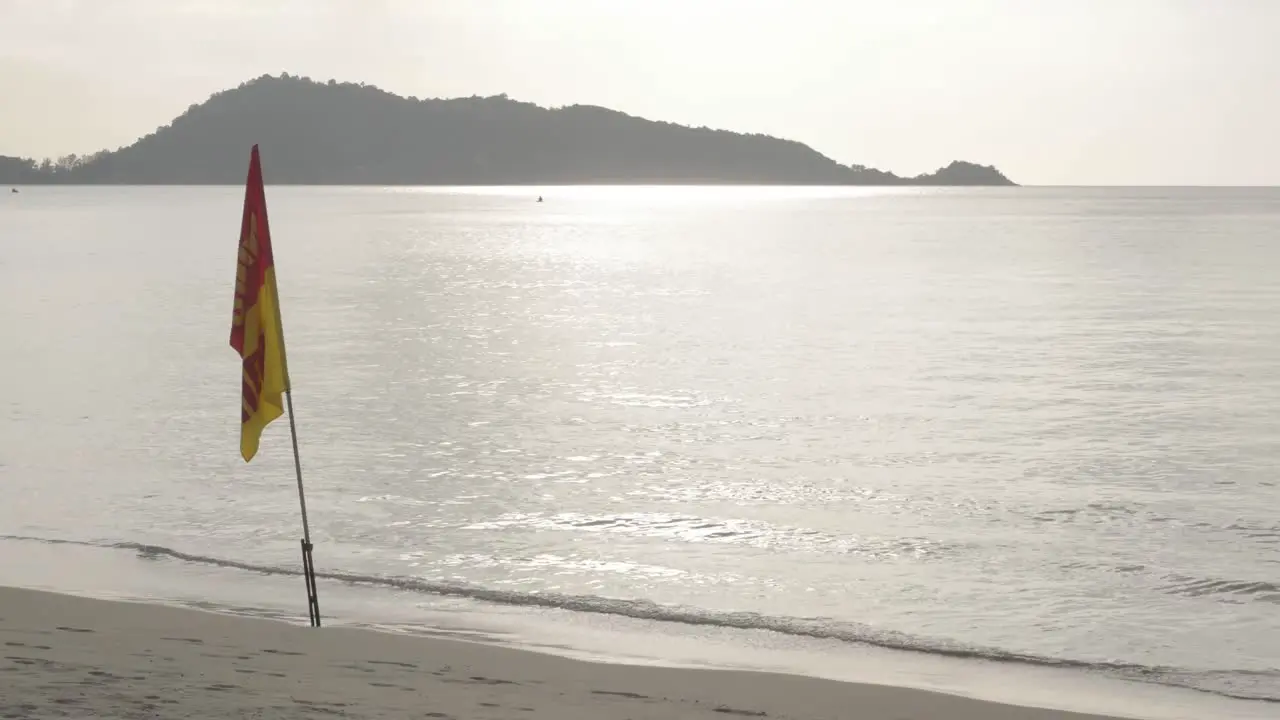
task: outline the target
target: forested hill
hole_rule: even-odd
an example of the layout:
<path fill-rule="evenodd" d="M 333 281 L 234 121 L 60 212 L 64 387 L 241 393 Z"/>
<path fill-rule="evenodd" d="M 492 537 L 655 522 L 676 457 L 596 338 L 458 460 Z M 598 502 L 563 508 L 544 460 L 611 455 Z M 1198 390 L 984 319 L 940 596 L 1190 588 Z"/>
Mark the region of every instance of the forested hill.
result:
<path fill-rule="evenodd" d="M 44 162 L 0 156 L 0 184 L 238 184 L 244 181 L 249 146 L 259 143 L 269 184 L 475 185 L 558 184 L 640 184 L 1013 185 L 995 168 L 957 161 L 931 174 L 908 178 L 860 166 L 844 166 L 795 141 L 647 120 L 600 107 L 576 105 L 552 110 L 502 96 L 449 99 L 404 98 L 368 85 L 315 81 L 287 75 L 265 76 L 219 93 L 126 148 Z"/>

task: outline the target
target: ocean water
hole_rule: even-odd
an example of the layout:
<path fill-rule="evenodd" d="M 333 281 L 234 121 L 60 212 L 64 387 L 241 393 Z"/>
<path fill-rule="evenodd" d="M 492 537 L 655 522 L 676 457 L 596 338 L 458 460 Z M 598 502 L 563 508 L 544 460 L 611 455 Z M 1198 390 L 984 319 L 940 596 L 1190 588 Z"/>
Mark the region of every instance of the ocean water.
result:
<path fill-rule="evenodd" d="M 1280 189 L 267 188 L 322 604 L 343 620 L 425 633 L 462 614 L 473 624 L 519 612 L 643 624 L 653 636 L 740 633 L 744 645 L 819 644 L 828 655 L 881 647 L 1015 668 L 1037 666 L 1220 697 L 1280 715 Z M 253 464 L 238 459 L 239 363 L 227 343 L 242 188 L 30 188 L 0 201 L 0 582 L 200 604 L 191 587 L 206 587 L 220 609 L 305 615 L 298 565 L 299 518 L 286 421 L 272 425 Z M 90 552 L 74 574 L 57 558 Z"/>

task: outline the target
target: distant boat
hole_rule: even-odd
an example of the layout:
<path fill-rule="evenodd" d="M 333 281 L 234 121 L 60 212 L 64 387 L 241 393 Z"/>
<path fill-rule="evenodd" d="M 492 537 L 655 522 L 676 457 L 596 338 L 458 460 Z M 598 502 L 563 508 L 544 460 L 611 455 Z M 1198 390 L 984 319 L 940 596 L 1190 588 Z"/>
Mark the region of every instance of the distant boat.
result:
<path fill-rule="evenodd" d="M 538 196 L 537 201 L 538 203 L 542 203 L 543 202 L 543 198 L 542 196 Z"/>
<path fill-rule="evenodd" d="M 18 194 L 19 192 L 20 191 L 16 188 L 11 188 L 11 193 L 14 194 Z"/>

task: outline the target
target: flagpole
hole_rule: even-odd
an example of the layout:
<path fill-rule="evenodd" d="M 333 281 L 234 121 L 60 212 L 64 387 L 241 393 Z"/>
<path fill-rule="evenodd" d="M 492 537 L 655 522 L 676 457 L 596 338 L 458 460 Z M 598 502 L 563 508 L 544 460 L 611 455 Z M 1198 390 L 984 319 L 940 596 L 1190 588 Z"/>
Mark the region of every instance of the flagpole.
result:
<path fill-rule="evenodd" d="M 313 546 L 311 542 L 297 436 L 295 415 L 292 403 L 291 389 L 286 389 L 284 393 L 288 412 L 298 492 L 303 530 L 302 549 L 304 576 L 308 598 L 308 608 L 311 627 L 320 627 L 321 622 L 314 566 L 312 555 Z"/>

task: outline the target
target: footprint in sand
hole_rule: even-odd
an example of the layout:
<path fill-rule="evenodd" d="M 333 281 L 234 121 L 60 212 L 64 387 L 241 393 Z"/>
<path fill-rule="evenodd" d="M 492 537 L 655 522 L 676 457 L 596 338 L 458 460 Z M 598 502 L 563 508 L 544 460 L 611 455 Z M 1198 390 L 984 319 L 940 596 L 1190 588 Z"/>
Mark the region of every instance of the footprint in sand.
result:
<path fill-rule="evenodd" d="M 713 709 L 713 711 L 718 713 L 727 714 L 750 717 L 767 717 L 767 713 L 762 711 L 752 711 L 735 709 L 721 706 Z"/>
<path fill-rule="evenodd" d="M 653 699 L 648 696 L 636 693 L 617 691 L 608 691 L 592 690 L 591 693 L 595 695 L 613 696 L 641 700 L 648 700 Z"/>
<path fill-rule="evenodd" d="M 417 665 L 410 663 L 393 661 L 369 660 L 368 663 L 375 665 L 382 665 L 399 667 L 407 669 L 418 669 Z"/>
<path fill-rule="evenodd" d="M 501 679 L 497 679 L 480 676 L 471 676 L 469 680 L 476 683 L 490 685 L 503 685 L 510 684 L 512 685 L 519 684 L 512 681 Z"/>

